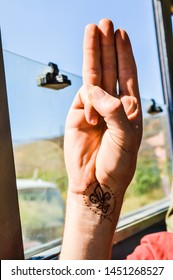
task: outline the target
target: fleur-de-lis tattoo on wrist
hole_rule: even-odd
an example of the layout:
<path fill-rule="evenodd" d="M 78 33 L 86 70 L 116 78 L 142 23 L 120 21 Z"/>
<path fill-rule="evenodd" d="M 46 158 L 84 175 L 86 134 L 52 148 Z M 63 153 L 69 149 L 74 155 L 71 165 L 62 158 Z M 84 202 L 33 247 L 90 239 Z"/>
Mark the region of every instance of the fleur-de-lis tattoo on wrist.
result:
<path fill-rule="evenodd" d="M 106 192 L 104 193 L 100 185 L 98 183 L 94 190 L 94 194 L 93 192 L 89 197 L 89 198 L 92 203 L 97 205 L 96 207 L 99 209 L 101 209 L 103 213 L 107 213 L 108 210 L 110 206 L 110 204 L 106 203 L 110 200 L 111 196 L 109 192 Z"/>
<path fill-rule="evenodd" d="M 100 183 L 96 182 L 87 187 L 83 194 L 83 198 L 85 202 L 86 206 L 88 206 L 92 212 L 93 211 L 96 214 L 100 216 L 100 224 L 105 219 L 112 221 L 111 218 L 111 216 L 115 210 L 116 206 L 116 202 L 115 195 L 112 191 L 108 186 L 99 184 Z"/>

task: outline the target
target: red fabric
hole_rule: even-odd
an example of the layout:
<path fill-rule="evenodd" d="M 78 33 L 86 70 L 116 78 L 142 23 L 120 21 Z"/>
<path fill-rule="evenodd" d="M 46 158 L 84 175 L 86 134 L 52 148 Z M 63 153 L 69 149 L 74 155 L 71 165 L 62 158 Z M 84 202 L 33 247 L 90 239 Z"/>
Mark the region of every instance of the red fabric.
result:
<path fill-rule="evenodd" d="M 149 234 L 147 235 L 142 238 L 139 246 L 137 246 L 133 252 L 131 254 L 127 256 L 127 260 L 173 260 L 173 233 L 167 232 L 157 232 L 159 233 Z"/>

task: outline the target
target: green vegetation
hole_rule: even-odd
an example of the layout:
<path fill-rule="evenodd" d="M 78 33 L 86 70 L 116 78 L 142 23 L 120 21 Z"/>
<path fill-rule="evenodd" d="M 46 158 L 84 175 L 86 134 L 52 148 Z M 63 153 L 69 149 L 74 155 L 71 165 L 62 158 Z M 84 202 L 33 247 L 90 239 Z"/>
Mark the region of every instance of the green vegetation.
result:
<path fill-rule="evenodd" d="M 172 174 L 171 160 L 170 156 L 171 154 L 170 149 L 169 138 L 167 134 L 167 129 L 166 118 L 164 117 L 162 118 L 154 117 L 151 119 L 144 119 L 144 127 L 143 138 L 142 143 L 140 148 L 136 171 L 133 179 L 126 193 L 125 198 L 124 204 L 122 210 L 123 214 L 156 201 L 165 197 L 167 191 L 169 191 Z M 164 186 L 165 177 L 168 184 Z"/>
<path fill-rule="evenodd" d="M 56 184 L 62 195 L 64 199 L 66 198 L 67 182 L 68 182 L 66 170 L 64 161 L 63 142 L 63 136 L 58 138 L 45 140 L 34 142 L 19 146 L 14 147 L 14 154 L 17 178 L 29 178 L 42 179 L 42 180 L 56 183 Z"/>
<path fill-rule="evenodd" d="M 143 153 L 140 157 L 138 161 L 137 167 L 133 181 L 132 180 L 133 191 L 135 195 L 139 196 L 149 192 L 153 189 L 157 189 L 161 188 L 161 179 L 160 174 L 161 172 L 158 166 L 158 164 L 156 156 L 153 149 L 148 149 L 147 153 Z M 149 155 L 147 155 L 148 152 Z"/>

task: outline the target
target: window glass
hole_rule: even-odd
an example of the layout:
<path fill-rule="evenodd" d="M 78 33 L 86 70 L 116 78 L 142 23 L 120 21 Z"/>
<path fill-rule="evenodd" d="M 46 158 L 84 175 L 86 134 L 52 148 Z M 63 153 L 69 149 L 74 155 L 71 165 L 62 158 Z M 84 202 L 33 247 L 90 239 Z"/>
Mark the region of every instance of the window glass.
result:
<path fill-rule="evenodd" d="M 64 161 L 63 148 L 64 126 L 67 113 L 75 94 L 79 88 L 82 82 L 80 77 L 69 73 L 65 73 L 71 81 L 72 85 L 60 90 L 54 90 L 37 86 L 36 78 L 47 68 L 47 66 L 29 59 L 4 51 L 8 98 L 11 124 L 18 192 L 25 253 L 32 248 L 36 248 L 46 243 L 62 237 L 64 222 L 64 214 L 67 186 L 67 176 Z M 171 173 L 171 156 L 167 111 L 164 105 L 156 104 L 157 113 L 152 111 L 154 101 L 142 99 L 144 126 L 144 130 L 142 144 L 140 149 L 137 168 L 135 176 L 126 194 L 124 204 L 122 210 L 122 215 L 163 198 L 169 196 Z"/>
<path fill-rule="evenodd" d="M 37 86 L 37 77 L 48 70 L 48 66 L 5 51 L 4 52 L 4 57 L 7 85 L 8 98 L 15 164 L 21 220 L 25 253 L 32 248 L 36 248 L 47 242 L 49 242 L 62 237 L 64 224 L 64 214 L 67 185 L 67 176 L 64 161 L 63 148 L 64 126 L 67 113 L 75 94 L 81 85 L 81 77 L 60 71 L 60 74 L 67 75 L 72 85 L 60 90 L 54 90 Z"/>
<path fill-rule="evenodd" d="M 153 113 L 149 113 L 153 105 L 153 102 L 145 100 L 142 100 L 143 110 L 143 136 L 138 158 L 137 166 L 136 170 L 135 175 L 126 193 L 124 203 L 122 209 L 122 215 L 138 209 L 139 208 L 163 199 L 169 198 L 172 176 L 172 163 L 170 135 L 170 130 L 167 110 L 166 106 L 162 105 L 156 105 L 158 112 Z"/>

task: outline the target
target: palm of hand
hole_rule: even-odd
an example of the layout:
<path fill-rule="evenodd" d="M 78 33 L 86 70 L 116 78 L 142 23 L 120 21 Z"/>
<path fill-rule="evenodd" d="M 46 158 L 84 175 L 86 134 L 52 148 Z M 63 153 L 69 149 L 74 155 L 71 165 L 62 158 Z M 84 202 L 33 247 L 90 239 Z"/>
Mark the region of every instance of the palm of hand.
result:
<path fill-rule="evenodd" d="M 67 121 L 65 143 L 65 152 L 66 164 L 69 176 L 71 178 L 73 185 L 78 186 L 82 181 L 88 184 L 95 181 L 103 182 L 111 186 L 114 180 L 117 184 L 124 182 L 126 186 L 127 186 L 133 175 L 135 166 L 132 161 L 136 161 L 137 151 L 139 145 L 140 137 L 138 136 L 141 132 L 135 122 L 130 122 L 127 116 L 125 125 L 117 123 L 117 128 L 113 122 L 112 127 L 110 123 L 108 128 L 106 123 L 102 117 L 99 117 L 98 125 L 93 125 L 87 122 L 86 119 L 84 108 L 82 109 L 71 109 L 68 116 Z M 128 172 L 128 176 L 124 175 L 125 165 Z"/>
<path fill-rule="evenodd" d="M 104 63 L 100 66 L 99 71 L 95 71 L 93 76 L 93 68 L 98 69 L 98 60 L 97 56 L 98 50 L 98 38 L 97 31 L 91 39 L 92 32 L 86 32 L 84 43 L 84 48 L 86 47 L 84 61 L 84 85 L 80 90 L 76 96 L 68 115 L 66 124 L 65 143 L 65 157 L 67 170 L 70 183 L 73 187 L 73 191 L 79 193 L 83 191 L 83 187 L 95 181 L 109 185 L 121 185 L 124 192 L 134 173 L 136 162 L 137 152 L 140 144 L 142 131 L 141 120 L 141 112 L 136 73 L 134 75 L 134 61 L 131 62 L 132 74 L 127 67 L 127 62 L 122 62 L 117 74 L 117 69 L 113 70 L 116 57 L 105 58 L 105 54 L 99 48 L 100 55 L 103 61 L 109 59 L 109 67 L 108 72 L 104 71 Z M 128 85 L 133 94 L 126 94 L 121 90 L 121 98 L 116 98 L 112 96 L 115 91 L 115 79 L 119 74 L 119 83 L 123 85 L 123 78 L 126 89 Z M 102 43 L 110 41 L 114 37 L 111 24 L 107 23 L 100 27 L 102 33 L 107 29 L 107 38 L 102 39 Z M 89 85 L 88 84 L 98 85 L 109 93 L 104 95 L 99 99 L 92 97 L 101 89 L 97 87 Z M 86 38 L 90 45 L 88 49 L 85 42 Z M 96 122 L 91 121 L 94 114 Z M 130 73 L 130 77 L 126 77 L 126 73 Z M 130 44 L 128 41 L 128 46 L 130 49 Z M 110 48 L 109 43 L 106 48 Z M 94 53 L 95 57 L 90 57 Z M 90 60 L 94 64 L 90 65 Z M 113 48 L 115 54 L 115 45 Z"/>

